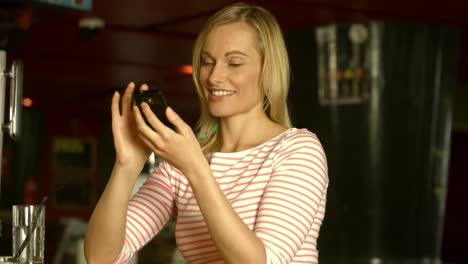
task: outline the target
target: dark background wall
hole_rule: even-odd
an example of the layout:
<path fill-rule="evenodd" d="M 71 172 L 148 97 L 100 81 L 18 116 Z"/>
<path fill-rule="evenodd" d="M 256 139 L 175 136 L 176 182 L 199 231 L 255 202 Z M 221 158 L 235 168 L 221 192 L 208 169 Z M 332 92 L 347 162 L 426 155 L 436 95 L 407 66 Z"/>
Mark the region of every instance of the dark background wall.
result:
<path fill-rule="evenodd" d="M 442 216 L 448 178 L 446 165 L 448 161 L 453 93 L 457 83 L 458 33 L 453 28 L 436 26 L 392 23 L 382 23 L 381 28 L 381 72 L 376 90 L 379 95 L 362 104 L 321 106 L 318 100 L 317 81 L 317 48 L 314 29 L 310 28 L 288 33 L 287 37 L 292 66 L 292 83 L 290 99 L 295 126 L 305 127 L 317 133 L 323 144 L 327 153 L 331 181 L 328 199 L 327 217 L 321 233 L 319 245 L 322 263 L 361 263 L 377 258 L 396 263 L 421 263 L 423 258 L 432 259 L 440 255 L 441 233 L 444 228 L 466 233 L 464 225 L 453 225 L 451 218 L 466 218 L 466 213 L 452 212 L 445 223 Z M 466 258 L 461 251 L 456 255 L 451 255 L 456 251 L 444 250 L 444 257 L 448 260 L 464 262 Z M 450 231 L 445 233 L 446 250 L 455 238 Z M 460 171 L 450 173 L 451 182 L 464 176 Z M 460 208 L 462 204 L 450 199 L 454 208 Z M 349 56 L 344 48 L 338 57 Z M 458 236 L 458 244 L 467 244 L 466 240 L 462 242 Z M 346 40 L 347 35 L 342 34 L 340 38 Z M 378 100 L 376 109 L 372 100 Z"/>

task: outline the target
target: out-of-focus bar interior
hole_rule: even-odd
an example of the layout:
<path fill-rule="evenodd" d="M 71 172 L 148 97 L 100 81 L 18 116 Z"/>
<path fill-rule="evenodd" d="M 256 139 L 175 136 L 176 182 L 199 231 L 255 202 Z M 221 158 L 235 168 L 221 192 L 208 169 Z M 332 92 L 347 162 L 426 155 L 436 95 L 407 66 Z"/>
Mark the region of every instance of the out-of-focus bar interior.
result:
<path fill-rule="evenodd" d="M 468 3 L 464 0 L 441 1 L 361 0 L 253 1 L 269 9 L 277 18 L 284 32 L 291 63 L 291 85 L 289 99 L 291 114 L 295 126 L 308 128 L 319 136 L 327 153 L 330 182 L 326 215 L 318 242 L 321 264 L 468 263 L 468 211 L 465 204 L 468 199 L 468 175 L 465 167 L 468 156 Z M 11 209 L 13 204 L 37 204 L 47 195 L 45 263 L 84 263 L 82 245 L 86 224 L 111 172 L 115 155 L 111 131 L 110 100 L 115 90 L 122 91 L 131 80 L 163 91 L 167 101 L 185 121 L 194 127 L 199 113 L 198 99 L 191 75 L 192 47 L 198 32 L 209 15 L 233 1 L 221 0 L 177 1 L 154 0 L 136 1 L 117 0 L 21 1 L 0 1 L 0 50 L 5 57 L 1 68 L 5 87 L 3 110 L 6 124 L 10 119 L 11 69 L 14 62 L 22 64 L 22 95 L 19 101 L 19 133 L 13 139 L 4 128 L 1 167 L 0 219 L 1 223 L 0 256 L 11 255 Z M 173 222 L 137 254 L 132 263 L 179 263 L 173 232 Z M 142 175 L 142 180 L 157 162 L 157 158 L 149 161 Z"/>

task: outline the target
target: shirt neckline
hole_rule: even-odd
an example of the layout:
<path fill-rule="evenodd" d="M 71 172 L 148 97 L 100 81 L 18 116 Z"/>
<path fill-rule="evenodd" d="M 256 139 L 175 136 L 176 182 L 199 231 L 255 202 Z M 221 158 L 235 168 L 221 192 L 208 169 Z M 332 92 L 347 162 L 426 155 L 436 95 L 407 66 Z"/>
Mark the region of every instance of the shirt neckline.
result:
<path fill-rule="evenodd" d="M 254 150 L 260 148 L 269 143 L 276 140 L 282 136 L 290 132 L 291 131 L 296 130 L 296 128 L 289 128 L 277 135 L 263 142 L 258 145 L 251 148 L 240 151 L 234 152 L 213 152 L 211 153 L 211 157 L 230 157 L 228 158 L 242 157 Z"/>

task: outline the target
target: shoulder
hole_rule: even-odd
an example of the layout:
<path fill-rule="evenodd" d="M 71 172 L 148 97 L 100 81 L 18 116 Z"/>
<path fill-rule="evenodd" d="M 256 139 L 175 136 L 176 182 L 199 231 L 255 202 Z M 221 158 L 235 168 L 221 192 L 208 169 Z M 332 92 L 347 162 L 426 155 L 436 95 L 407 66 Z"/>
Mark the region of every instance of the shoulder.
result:
<path fill-rule="evenodd" d="M 281 166 L 286 162 L 294 160 L 301 163 L 307 163 L 311 162 L 319 164 L 325 171 L 327 168 L 327 161 L 324 149 L 316 134 L 306 129 L 291 128 L 287 131 L 284 134 L 277 145 L 274 158 L 274 162 L 275 166 Z"/>
<path fill-rule="evenodd" d="M 282 149 L 295 148 L 303 146 L 307 146 L 319 149 L 320 151 L 324 151 L 322 145 L 316 134 L 304 128 L 300 129 L 296 128 L 291 128 L 285 132 L 278 145 L 279 148 Z"/>

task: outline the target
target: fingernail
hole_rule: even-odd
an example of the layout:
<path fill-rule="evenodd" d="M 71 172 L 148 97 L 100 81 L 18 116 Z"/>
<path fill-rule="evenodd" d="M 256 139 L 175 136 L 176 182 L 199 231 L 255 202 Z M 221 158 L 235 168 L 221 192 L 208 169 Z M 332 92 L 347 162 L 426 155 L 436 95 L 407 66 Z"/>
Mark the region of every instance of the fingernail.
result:
<path fill-rule="evenodd" d="M 168 105 L 167 110 L 169 113 L 174 113 L 174 110 L 170 107 Z"/>

